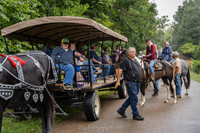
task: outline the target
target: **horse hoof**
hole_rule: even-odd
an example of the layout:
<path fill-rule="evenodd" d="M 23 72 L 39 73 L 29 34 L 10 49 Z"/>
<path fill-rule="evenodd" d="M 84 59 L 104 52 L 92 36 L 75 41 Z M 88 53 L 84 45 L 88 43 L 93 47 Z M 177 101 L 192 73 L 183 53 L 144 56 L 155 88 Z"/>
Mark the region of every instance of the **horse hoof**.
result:
<path fill-rule="evenodd" d="M 141 103 L 140 103 L 139 104 L 141 107 L 145 105 Z"/>
<path fill-rule="evenodd" d="M 190 94 L 186 93 L 185 92 L 185 96 L 188 96 Z"/>
<path fill-rule="evenodd" d="M 168 103 L 168 101 L 163 102 L 166 103 Z"/>
<path fill-rule="evenodd" d="M 172 102 L 175 104 L 178 102 L 176 101 Z"/>

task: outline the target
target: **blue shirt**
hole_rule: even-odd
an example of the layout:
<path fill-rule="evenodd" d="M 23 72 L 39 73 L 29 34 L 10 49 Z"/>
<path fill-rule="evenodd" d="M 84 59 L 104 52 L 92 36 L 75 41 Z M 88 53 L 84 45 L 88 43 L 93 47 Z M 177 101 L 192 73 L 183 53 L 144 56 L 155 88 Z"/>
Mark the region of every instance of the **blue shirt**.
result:
<path fill-rule="evenodd" d="M 169 47 L 165 47 L 163 50 L 161 55 L 160 55 L 164 61 L 171 61 L 172 59 L 172 46 L 167 46 Z"/>
<path fill-rule="evenodd" d="M 69 50 L 67 51 L 60 46 L 57 47 L 53 49 L 55 50 L 53 50 L 51 55 L 52 59 L 56 62 L 57 65 L 58 63 L 58 55 L 60 55 L 60 64 L 66 65 L 69 64 L 73 64 L 73 51 L 71 49 L 67 49 Z"/>
<path fill-rule="evenodd" d="M 102 58 L 94 51 L 90 51 L 90 58 L 92 59 L 93 58 L 98 61 L 101 62 L 102 62 Z M 96 63 L 95 62 L 95 64 L 96 64 Z"/>

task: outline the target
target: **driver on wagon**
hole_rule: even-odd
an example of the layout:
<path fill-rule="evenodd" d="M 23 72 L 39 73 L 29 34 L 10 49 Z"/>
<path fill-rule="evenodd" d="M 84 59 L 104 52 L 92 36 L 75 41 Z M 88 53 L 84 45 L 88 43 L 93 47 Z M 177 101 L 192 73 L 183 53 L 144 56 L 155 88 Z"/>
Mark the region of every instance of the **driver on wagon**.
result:
<path fill-rule="evenodd" d="M 63 83 L 66 88 L 67 88 L 71 87 L 75 71 L 73 65 L 72 66 L 73 62 L 73 52 L 70 48 L 69 50 L 69 40 L 65 38 L 63 38 L 61 42 L 61 46 L 59 46 L 53 49 L 51 57 L 52 57 L 52 58 L 55 62 L 57 67 L 59 67 L 58 60 L 58 56 L 60 56 L 60 69 L 66 72 L 65 77 Z"/>

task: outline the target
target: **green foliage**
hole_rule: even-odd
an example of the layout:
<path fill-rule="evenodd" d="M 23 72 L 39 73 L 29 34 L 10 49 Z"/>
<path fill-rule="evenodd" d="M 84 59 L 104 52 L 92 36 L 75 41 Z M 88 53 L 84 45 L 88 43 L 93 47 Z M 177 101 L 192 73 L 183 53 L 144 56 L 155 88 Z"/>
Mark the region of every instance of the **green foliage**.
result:
<path fill-rule="evenodd" d="M 196 49 L 193 56 L 195 59 L 200 60 L 200 44 Z"/>
<path fill-rule="evenodd" d="M 173 33 L 174 43 L 175 43 L 177 47 L 175 48 L 177 49 L 186 43 L 191 43 L 194 45 L 199 45 L 200 35 L 200 24 L 199 20 L 200 12 L 200 1 L 198 0 L 186 0 L 183 2 L 183 6 L 179 6 L 178 10 L 174 16 L 174 18 L 175 22 L 173 27 L 174 29 Z"/>
<path fill-rule="evenodd" d="M 192 55 L 194 53 L 197 46 L 196 46 L 191 43 L 187 43 L 183 45 L 179 50 L 180 51 L 184 54 L 187 54 Z"/>
<path fill-rule="evenodd" d="M 59 1 L 53 0 L 6 0 L 1 0 L 0 3 L 0 29 L 2 29 L 9 26 L 19 22 L 37 18 L 41 17 L 52 16 L 64 16 L 62 15 L 69 16 L 75 16 L 84 17 L 82 14 L 86 11 L 89 6 L 88 4 L 80 4 L 80 0 L 73 0 L 75 1 L 67 0 L 61 0 Z M 13 54 L 30 50 L 32 50 L 30 43 L 26 42 L 21 42 L 14 40 L 7 40 L 8 46 L 10 50 L 11 54 Z M 2 44 L 2 47 L 0 48 L 0 52 L 4 54 L 7 54 L 5 43 L 2 37 L 0 35 L 0 44 Z M 41 50 L 42 46 L 38 44 L 34 44 L 34 49 L 37 50 Z"/>
<path fill-rule="evenodd" d="M 192 58 L 193 64 L 194 62 L 193 67 L 193 71 L 197 73 L 199 73 L 200 71 L 200 60 L 193 60 Z"/>
<path fill-rule="evenodd" d="M 54 0 L 11 0 L 0 1 L 0 20 L 1 24 L 0 27 L 1 29 L 19 22 L 37 18 L 41 17 L 52 16 L 75 16 L 91 18 L 105 26 L 127 37 L 129 40 L 127 47 L 129 46 L 133 46 L 138 50 L 136 51 L 144 50 L 146 46 L 145 41 L 144 41 L 146 37 L 150 37 L 155 40 L 155 43 L 159 41 L 160 36 L 164 35 L 163 29 L 166 25 L 167 20 L 167 16 L 160 18 L 156 18 L 157 14 L 156 5 L 157 4 L 151 3 L 147 0 L 94 0 L 62 0 L 58 1 Z M 26 51 L 31 49 L 27 42 L 23 42 L 23 46 L 21 42 L 10 40 L 9 39 L 8 43 L 11 53 L 15 53 L 20 52 L 24 50 Z M 104 46 L 111 48 L 112 42 L 106 42 Z M 0 49 L 1 53 L 7 53 L 4 45 Z M 38 44 L 34 44 L 37 50 L 41 48 Z M 4 44 L 4 41 L 2 37 L 0 37 L 0 43 Z M 15 45 L 17 44 L 19 49 L 16 50 L 16 46 L 11 43 L 15 41 Z M 116 45 L 120 43 L 115 43 L 114 48 L 115 50 Z M 122 43 L 122 47 L 125 47 L 125 43 Z"/>

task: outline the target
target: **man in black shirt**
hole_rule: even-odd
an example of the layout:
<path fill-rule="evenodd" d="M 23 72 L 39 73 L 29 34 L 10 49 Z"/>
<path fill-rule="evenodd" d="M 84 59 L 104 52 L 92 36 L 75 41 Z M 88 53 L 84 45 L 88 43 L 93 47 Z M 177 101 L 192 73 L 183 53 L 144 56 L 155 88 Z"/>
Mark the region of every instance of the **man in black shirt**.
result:
<path fill-rule="evenodd" d="M 118 72 L 116 86 L 115 84 L 115 88 L 119 86 L 120 86 L 120 79 L 122 71 L 123 71 L 124 75 L 125 82 L 127 89 L 129 97 L 124 103 L 117 111 L 123 118 L 128 117 L 125 115 L 125 111 L 130 104 L 131 106 L 133 117 L 134 120 L 141 120 L 145 119 L 141 116 L 140 116 L 137 108 L 138 98 L 137 96 L 139 92 L 140 86 L 142 79 L 142 72 L 139 63 L 133 58 L 136 56 L 136 52 L 135 48 L 131 47 L 129 47 L 128 52 L 128 57 L 124 58 L 120 64 L 120 68 Z"/>

